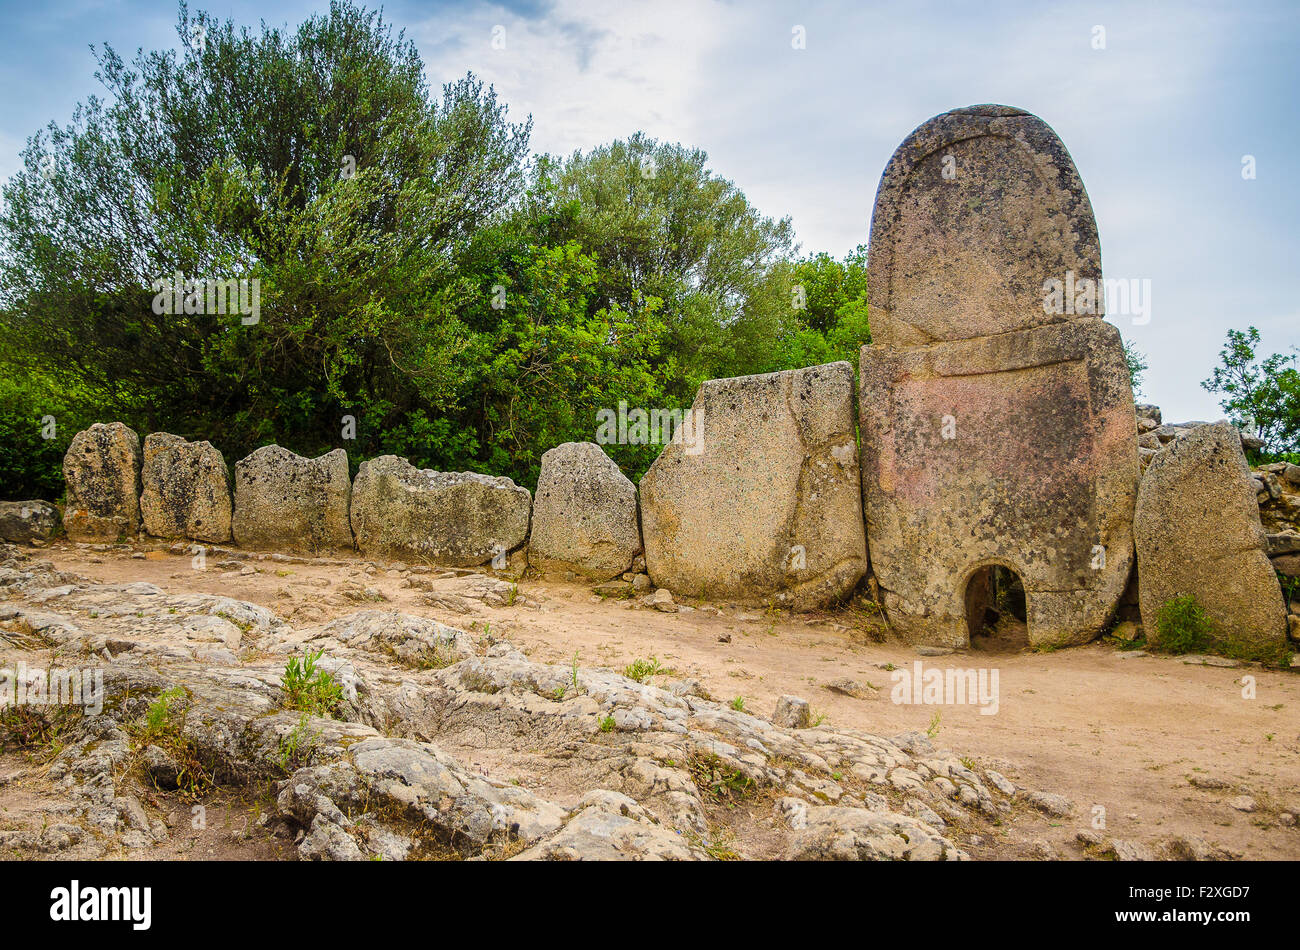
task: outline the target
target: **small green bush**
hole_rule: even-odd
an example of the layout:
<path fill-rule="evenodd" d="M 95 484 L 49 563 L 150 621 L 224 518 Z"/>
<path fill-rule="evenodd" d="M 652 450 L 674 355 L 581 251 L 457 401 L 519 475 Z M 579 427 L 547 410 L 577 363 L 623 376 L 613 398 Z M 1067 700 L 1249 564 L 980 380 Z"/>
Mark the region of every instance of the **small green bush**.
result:
<path fill-rule="evenodd" d="M 669 671 L 653 656 L 648 659 L 638 659 L 624 668 L 623 675 L 636 682 L 643 683 L 655 676 Z"/>
<path fill-rule="evenodd" d="M 313 653 L 309 651 L 303 658 L 293 657 L 288 661 L 282 680 L 282 688 L 286 697 L 286 706 L 313 715 L 333 716 L 343 698 L 343 688 L 333 674 L 318 668 L 316 664 L 323 654 L 323 650 Z"/>
<path fill-rule="evenodd" d="M 1156 623 L 1158 638 L 1158 648 L 1163 652 L 1174 654 L 1200 653 L 1210 649 L 1214 641 L 1214 625 L 1193 595 L 1180 595 L 1168 601 L 1158 609 Z"/>
<path fill-rule="evenodd" d="M 1155 648 L 1169 654 L 1211 653 L 1246 662 L 1259 662 L 1268 667 L 1287 668 L 1290 664 L 1292 652 L 1287 644 L 1258 643 L 1221 633 L 1193 596 L 1182 595 L 1167 602 L 1158 610 L 1156 623 L 1159 641 Z"/>

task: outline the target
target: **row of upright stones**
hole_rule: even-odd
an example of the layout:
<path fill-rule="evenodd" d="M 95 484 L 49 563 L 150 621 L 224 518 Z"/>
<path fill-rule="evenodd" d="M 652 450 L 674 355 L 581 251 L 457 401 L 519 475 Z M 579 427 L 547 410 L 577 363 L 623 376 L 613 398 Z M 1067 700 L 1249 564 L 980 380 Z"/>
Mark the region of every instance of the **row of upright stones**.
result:
<path fill-rule="evenodd" d="M 1288 618 L 1274 567 L 1300 553 L 1300 534 L 1264 534 L 1258 504 L 1281 483 L 1273 472 L 1252 481 L 1237 431 L 1225 424 L 1170 427 L 1135 404 L 1119 332 L 1105 320 L 1099 236 L 1087 193 L 1065 146 L 1041 119 L 1005 105 L 957 109 L 924 122 L 899 146 L 881 178 L 868 245 L 874 344 L 862 348 L 856 415 L 850 363 L 704 382 L 692 407 L 693 433 L 668 444 L 636 488 L 596 444 L 570 442 L 544 453 L 536 499 L 507 478 L 419 470 L 394 455 L 369 460 L 351 483 L 343 450 L 308 460 L 273 445 L 235 464 L 233 507 L 222 457 L 212 446 L 158 433 L 147 438 L 141 464 L 137 436 L 123 425 L 97 426 L 75 438 L 66 463 L 68 534 L 106 541 L 143 529 L 150 534 L 268 548 L 340 549 L 472 568 L 527 546 L 531 564 L 606 579 L 628 570 L 642 550 L 651 582 L 685 596 L 816 609 L 851 594 L 871 571 L 892 630 L 921 645 L 967 647 L 991 565 L 1018 572 L 1026 593 L 1028 639 L 1033 646 L 1088 642 L 1104 630 L 1122 601 L 1136 599 L 1151 640 L 1160 606 L 1179 595 L 1195 595 L 1225 636 L 1263 646 L 1285 640 Z M 1047 306 L 1044 291 L 1054 280 L 1061 286 L 1060 307 Z"/>
<path fill-rule="evenodd" d="M 476 567 L 521 550 L 528 542 L 530 562 L 544 569 L 571 570 L 603 581 L 627 571 L 641 552 L 636 489 L 599 446 L 588 443 L 567 443 L 544 453 L 537 498 L 508 478 L 417 469 L 405 460 L 388 454 L 363 463 L 352 481 L 345 451 L 339 448 L 312 460 L 275 445 L 262 447 L 235 464 L 233 482 L 222 453 L 208 442 L 192 442 L 164 432 L 147 436 L 142 452 L 138 435 L 122 423 L 96 424 L 75 436 L 65 458 L 65 530 L 71 541 L 112 542 L 139 534 L 220 544 L 231 541 L 250 549 L 320 553 L 358 549 L 369 557 L 420 558 L 442 566 Z"/>

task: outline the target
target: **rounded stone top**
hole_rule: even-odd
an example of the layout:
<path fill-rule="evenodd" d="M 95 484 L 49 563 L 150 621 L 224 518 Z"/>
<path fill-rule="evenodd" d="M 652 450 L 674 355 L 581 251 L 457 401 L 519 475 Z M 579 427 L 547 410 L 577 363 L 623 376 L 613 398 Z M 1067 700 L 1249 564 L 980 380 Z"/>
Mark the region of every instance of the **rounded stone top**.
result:
<path fill-rule="evenodd" d="M 1043 120 L 1016 107 L 983 103 L 953 110 L 922 123 L 898 147 L 881 177 L 873 213 L 868 258 L 872 335 L 877 344 L 908 346 L 988 336 L 1079 318 L 1095 318 L 1104 315 L 1099 238 L 1090 202 L 1072 158 L 1054 131 Z M 1084 293 L 1092 280 L 1094 293 Z"/>
<path fill-rule="evenodd" d="M 1031 114 L 1016 107 L 989 103 L 984 103 L 951 110 L 949 114 L 962 114 L 994 117 L 1025 116 Z"/>

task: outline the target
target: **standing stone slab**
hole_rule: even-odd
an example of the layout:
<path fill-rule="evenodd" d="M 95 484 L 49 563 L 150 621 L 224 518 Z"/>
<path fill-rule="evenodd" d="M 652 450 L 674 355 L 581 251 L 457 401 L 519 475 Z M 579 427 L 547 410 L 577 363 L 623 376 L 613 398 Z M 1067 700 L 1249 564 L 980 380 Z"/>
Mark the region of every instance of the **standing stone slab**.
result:
<path fill-rule="evenodd" d="M 59 513 L 57 508 L 49 502 L 38 500 L 0 502 L 0 539 L 11 542 L 22 543 L 48 540 L 53 534 L 59 523 Z"/>
<path fill-rule="evenodd" d="M 351 488 L 346 451 L 338 448 L 315 459 L 305 458 L 275 444 L 258 449 L 235 464 L 235 489 L 232 533 L 237 544 L 248 548 L 309 553 L 352 549 L 353 545 L 349 519 Z"/>
<path fill-rule="evenodd" d="M 529 563 L 543 570 L 568 570 L 600 580 L 608 580 L 630 569 L 634 558 L 642 551 L 636 488 L 598 444 L 569 442 L 555 447 L 543 454 L 533 510 L 533 521 L 528 553 Z"/>
<path fill-rule="evenodd" d="M 1226 422 L 1199 427 L 1166 445 L 1153 459 L 1139 489 L 1135 521 L 1142 621 L 1149 642 L 1158 643 L 1157 614 L 1162 605 L 1179 595 L 1193 595 L 1224 637 L 1257 646 L 1284 644 L 1288 621 L 1281 588 L 1267 555 L 1267 544 L 1238 431 Z"/>
<path fill-rule="evenodd" d="M 1045 305 L 1051 280 L 1071 289 L 1101 278 L 1099 242 L 1087 195 L 1065 148 L 1046 123 L 1021 111 L 1002 106 L 978 106 L 941 115 L 920 126 L 898 149 L 882 177 L 873 217 L 869 254 L 874 344 L 861 350 L 860 399 L 864 507 L 872 561 L 892 628 L 916 643 L 965 647 L 984 619 L 979 588 L 993 564 L 1017 571 L 1025 587 L 1028 636 L 1034 646 L 1085 642 L 1101 633 L 1124 590 L 1133 559 L 1132 516 L 1138 477 L 1136 419 L 1131 386 L 1119 333 L 1099 318 L 1101 285 L 1070 314 Z"/>
<path fill-rule="evenodd" d="M 140 505 L 144 528 L 149 535 L 166 538 L 185 538 L 223 544 L 231 539 L 232 504 L 228 469 L 222 453 L 208 442 L 189 442 L 180 437 L 166 433 L 151 433 L 145 440 Z"/>
<path fill-rule="evenodd" d="M 136 535 L 140 527 L 139 493 L 140 489 L 141 454 L 138 434 L 122 423 L 97 423 L 75 435 L 65 456 L 63 470 L 66 488 L 64 521 L 68 538 L 75 541 L 115 541 Z"/>
<path fill-rule="evenodd" d="M 449 473 L 417 469 L 404 459 L 388 455 L 362 463 L 353 487 L 351 517 L 359 548 L 365 555 L 426 559 L 437 565 L 469 567 L 482 565 L 523 545 L 528 535 L 532 494 L 508 478 L 469 473 Z"/>
<path fill-rule="evenodd" d="M 853 423 L 853 375 L 851 365 L 841 362 L 797 370 L 704 382 L 692 407 L 696 430 L 693 442 L 678 438 L 666 446 L 641 481 L 641 515 L 648 571 L 655 585 L 679 594 L 759 604 L 775 602 L 802 609 L 821 606 L 850 593 L 867 572 L 856 436 Z"/>

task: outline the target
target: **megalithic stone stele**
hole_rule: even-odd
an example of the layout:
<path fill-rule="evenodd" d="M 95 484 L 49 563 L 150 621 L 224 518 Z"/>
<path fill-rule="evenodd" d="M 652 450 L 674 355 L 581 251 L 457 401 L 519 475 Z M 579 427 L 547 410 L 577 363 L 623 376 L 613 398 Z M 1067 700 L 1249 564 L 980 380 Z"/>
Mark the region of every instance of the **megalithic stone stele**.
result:
<path fill-rule="evenodd" d="M 1103 630 L 1124 590 L 1133 561 L 1133 513 L 1139 472 L 1132 388 L 1119 332 L 1105 320 L 1098 233 L 1087 193 L 1070 156 L 1052 129 L 1034 115 L 1006 106 L 980 105 L 945 113 L 922 124 L 898 147 L 882 177 L 873 213 L 868 262 L 873 344 L 861 350 L 860 400 L 863 494 L 869 550 L 891 627 L 915 643 L 964 647 L 983 622 L 986 568 L 997 564 L 1018 573 L 1025 588 L 1028 635 L 1031 645 L 1085 643 Z"/>

